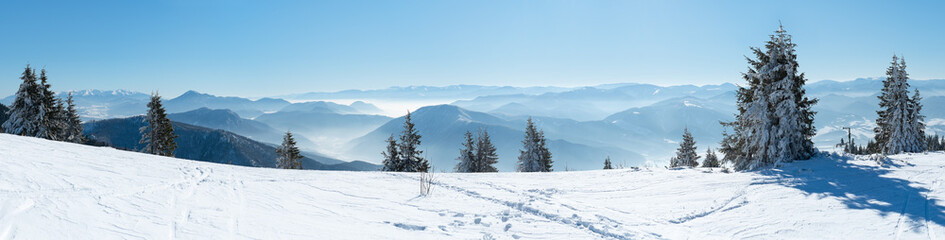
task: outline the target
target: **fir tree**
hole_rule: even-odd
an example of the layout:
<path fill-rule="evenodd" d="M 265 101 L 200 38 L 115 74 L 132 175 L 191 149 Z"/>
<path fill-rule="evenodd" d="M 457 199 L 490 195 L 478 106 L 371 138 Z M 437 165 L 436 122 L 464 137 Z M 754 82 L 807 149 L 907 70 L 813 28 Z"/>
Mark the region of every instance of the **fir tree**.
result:
<path fill-rule="evenodd" d="M 39 78 L 40 82 L 39 86 L 42 97 L 41 98 L 39 121 L 39 128 L 36 137 L 38 137 L 53 140 L 64 140 L 65 124 L 64 111 L 62 103 L 51 89 L 51 85 L 48 83 L 48 79 L 46 75 L 46 70 L 42 68 Z"/>
<path fill-rule="evenodd" d="M 277 168 L 288 169 L 302 169 L 301 161 L 300 161 L 303 157 L 300 153 L 300 151 L 296 145 L 296 141 L 292 135 L 288 130 L 284 136 L 283 141 L 280 147 L 276 151 L 278 156 L 276 160 L 277 164 Z"/>
<path fill-rule="evenodd" d="M 476 172 L 496 172 L 498 171 L 494 164 L 496 164 L 498 160 L 498 155 L 495 147 L 492 143 L 487 131 L 485 129 L 481 129 L 478 133 L 478 138 L 476 142 L 476 151 L 474 155 L 476 160 L 475 163 L 475 168 Z"/>
<path fill-rule="evenodd" d="M 398 144 L 392 133 L 391 136 L 387 140 L 388 145 L 385 152 L 382 152 L 384 159 L 382 163 L 383 165 L 382 171 L 392 171 L 396 172 L 403 171 L 403 165 L 401 162 L 401 158 L 400 153 L 398 149 Z"/>
<path fill-rule="evenodd" d="M 887 76 L 883 83 L 883 88 L 879 97 L 879 103 L 880 109 L 877 113 L 876 125 L 874 138 L 879 152 L 886 154 L 896 154 L 904 152 L 920 152 L 925 150 L 923 145 L 924 131 L 923 117 L 920 112 L 921 108 L 920 97 L 917 91 L 913 97 L 909 98 L 909 84 L 905 61 L 894 55 L 891 64 L 887 71 Z"/>
<path fill-rule="evenodd" d="M 697 155 L 696 150 L 695 142 L 691 134 L 688 130 L 689 129 L 685 127 L 682 141 L 679 148 L 677 149 L 676 156 L 671 159 L 670 167 L 695 167 L 699 164 L 697 160 L 701 157 Z"/>
<path fill-rule="evenodd" d="M 83 134 L 83 128 L 82 123 L 78 114 L 73 100 L 73 96 L 70 91 L 67 96 L 66 104 L 67 106 L 65 112 L 65 121 L 66 125 L 65 132 L 65 137 L 63 140 L 75 143 L 85 143 L 85 138 Z"/>
<path fill-rule="evenodd" d="M 608 156 L 605 158 L 604 165 L 603 169 L 606 170 L 613 169 L 613 168 L 610 157 Z"/>
<path fill-rule="evenodd" d="M 37 136 L 40 126 L 39 127 L 41 112 L 43 95 L 41 89 L 37 83 L 35 74 L 28 64 L 20 78 L 23 82 L 20 85 L 13 103 L 9 106 L 8 119 L 4 122 L 2 127 L 6 133 L 23 136 Z"/>
<path fill-rule="evenodd" d="M 710 168 L 714 168 L 722 166 L 715 152 L 710 148 L 708 148 L 706 154 L 706 156 L 701 165 L 701 167 Z"/>
<path fill-rule="evenodd" d="M 464 135 L 465 140 L 460 151 L 460 156 L 456 159 L 460 162 L 456 165 L 455 170 L 457 172 L 475 172 L 478 170 L 476 165 L 477 157 L 475 153 L 477 147 L 472 137 L 472 134 L 467 130 Z"/>
<path fill-rule="evenodd" d="M 737 91 L 738 108 L 739 112 L 734 122 L 723 123 L 724 126 L 733 128 L 733 134 L 724 133 L 721 150 L 725 155 L 724 161 L 732 162 L 736 170 L 751 170 L 783 161 L 792 161 L 796 159 L 808 159 L 813 155 L 814 150 L 811 138 L 816 132 L 813 123 L 815 113 L 811 108 L 818 100 L 806 98 L 803 86 L 807 83 L 803 73 L 798 73 L 794 43 L 786 32 L 780 27 L 767 43 L 764 50 L 752 47 L 756 59 L 748 59 L 750 70 L 742 75 L 749 85 L 742 87 Z"/>
<path fill-rule="evenodd" d="M 525 138 L 523 141 L 523 147 L 518 158 L 518 171 L 523 172 L 548 172 L 552 171 L 552 162 L 551 155 L 546 146 L 547 141 L 544 137 L 543 131 L 538 130 L 534 125 L 534 123 L 531 118 L 528 118 L 525 134 Z"/>
<path fill-rule="evenodd" d="M 400 137 L 399 150 L 403 167 L 402 171 L 409 172 L 427 172 L 430 167 L 428 161 L 421 156 L 423 151 L 418 149 L 421 142 L 420 140 L 421 136 L 415 128 L 415 124 L 411 120 L 410 112 L 409 111 L 405 117 L 404 129 Z"/>
<path fill-rule="evenodd" d="M 147 125 L 140 128 L 142 135 L 140 142 L 145 145 L 142 152 L 157 155 L 173 157 L 177 146 L 175 140 L 177 136 L 174 132 L 171 122 L 167 117 L 159 95 L 155 93 L 151 95 L 151 100 L 147 105 L 149 109 L 144 120 Z"/>

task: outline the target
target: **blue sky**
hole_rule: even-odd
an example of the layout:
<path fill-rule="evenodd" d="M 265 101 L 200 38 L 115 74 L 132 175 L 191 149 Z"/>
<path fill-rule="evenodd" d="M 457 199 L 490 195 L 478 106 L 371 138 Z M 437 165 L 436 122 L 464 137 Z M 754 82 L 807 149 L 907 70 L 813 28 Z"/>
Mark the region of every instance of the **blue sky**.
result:
<path fill-rule="evenodd" d="M 175 96 L 189 89 L 216 94 L 254 97 L 303 92 L 385 88 L 390 86 L 471 84 L 526 86 L 579 86 L 621 82 L 636 82 L 663 85 L 739 82 L 750 46 L 761 46 L 781 20 L 798 45 L 800 69 L 813 81 L 826 79 L 851 80 L 855 78 L 881 76 L 893 53 L 905 55 L 911 76 L 916 79 L 945 78 L 945 1 L 706 1 L 250 1 L 246 0 L 82 1 L 3 0 L 0 9 L 0 96 L 14 93 L 24 64 L 47 68 L 55 89 L 126 89 L 147 92 L 158 90 L 167 96 Z"/>

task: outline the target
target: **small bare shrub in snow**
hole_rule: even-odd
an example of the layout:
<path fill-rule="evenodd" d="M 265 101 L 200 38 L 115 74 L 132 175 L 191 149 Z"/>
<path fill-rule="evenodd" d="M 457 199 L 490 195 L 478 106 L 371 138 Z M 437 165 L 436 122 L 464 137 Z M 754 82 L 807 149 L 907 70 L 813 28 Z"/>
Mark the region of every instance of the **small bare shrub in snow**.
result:
<path fill-rule="evenodd" d="M 432 189 L 432 186 L 436 179 L 435 176 L 435 170 L 431 168 L 431 172 L 419 172 L 420 176 L 419 180 L 420 186 L 420 195 L 422 196 L 426 196 L 430 194 Z"/>

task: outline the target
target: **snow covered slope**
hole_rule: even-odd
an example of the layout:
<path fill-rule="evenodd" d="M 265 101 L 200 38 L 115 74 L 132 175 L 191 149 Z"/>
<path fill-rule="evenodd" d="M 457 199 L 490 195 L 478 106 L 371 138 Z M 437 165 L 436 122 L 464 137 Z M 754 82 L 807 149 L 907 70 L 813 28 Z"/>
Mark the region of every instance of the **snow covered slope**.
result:
<path fill-rule="evenodd" d="M 455 174 L 438 172 L 431 196 L 418 196 L 418 174 L 401 173 L 305 171 L 241 167 L 185 160 L 0 134 L 0 239 L 112 239 L 123 238 L 176 239 L 472 239 L 684 239 L 774 238 L 831 239 L 920 239 L 945 237 L 942 182 L 945 177 L 945 153 L 897 155 L 883 167 L 871 161 L 822 156 L 815 159 L 788 164 L 778 169 L 746 173 L 724 173 L 700 169 L 655 169 L 538 173 Z"/>

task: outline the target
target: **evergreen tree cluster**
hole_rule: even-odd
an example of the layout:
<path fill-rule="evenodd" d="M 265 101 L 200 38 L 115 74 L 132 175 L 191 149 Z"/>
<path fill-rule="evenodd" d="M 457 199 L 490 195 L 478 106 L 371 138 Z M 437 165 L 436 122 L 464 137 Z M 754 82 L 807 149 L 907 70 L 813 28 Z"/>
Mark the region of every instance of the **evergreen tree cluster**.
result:
<path fill-rule="evenodd" d="M 611 160 L 609 156 L 608 156 L 605 158 L 604 165 L 603 169 L 605 170 L 614 169 L 612 165 L 612 164 Z"/>
<path fill-rule="evenodd" d="M 381 154 L 384 156 L 382 171 L 406 172 L 427 172 L 430 168 L 429 162 L 421 156 L 423 150 L 419 150 L 421 136 L 415 126 L 411 119 L 410 111 L 405 117 L 404 128 L 399 138 L 400 142 L 396 141 L 393 135 L 387 140 L 388 144 L 386 151 Z"/>
<path fill-rule="evenodd" d="M 0 127 L 6 133 L 24 136 L 38 137 L 53 140 L 80 143 L 85 141 L 82 131 L 82 126 L 70 93 L 65 103 L 53 92 L 47 78 L 45 69 L 40 70 L 40 77 L 36 77 L 36 70 L 27 65 L 20 78 L 23 82 L 20 85 L 13 103 L 6 114 L 7 118 Z"/>
<path fill-rule="evenodd" d="M 722 124 L 733 129 L 734 133 L 724 133 L 721 150 L 725 156 L 723 160 L 731 162 L 736 170 L 751 170 L 781 162 L 810 158 L 815 152 L 811 138 L 815 133 L 813 122 L 815 112 L 810 109 L 818 100 L 806 98 L 804 87 L 806 80 L 803 73 L 797 71 L 798 65 L 791 36 L 781 27 L 771 36 L 764 49 L 752 48 L 756 59 L 748 59 L 749 69 L 743 76 L 748 85 L 737 90 L 738 112 L 735 121 Z"/>
<path fill-rule="evenodd" d="M 927 143 L 927 147 L 925 148 L 929 151 L 945 151 L 945 136 L 940 137 L 938 134 L 934 134 L 936 135 L 929 135 L 926 137 Z"/>
<path fill-rule="evenodd" d="M 524 149 L 520 150 L 520 155 L 518 158 L 518 163 L 517 170 L 521 172 L 551 172 L 553 163 L 551 153 L 547 147 L 547 140 L 544 136 L 544 132 L 536 128 L 531 118 L 528 118 L 525 134 L 525 138 L 523 141 Z"/>
<path fill-rule="evenodd" d="M 463 146 L 460 152 L 460 156 L 456 159 L 460 161 L 455 168 L 455 172 L 498 172 L 497 168 L 493 166 L 498 161 L 498 157 L 495 146 L 492 144 L 487 131 L 480 128 L 475 139 L 469 131 L 466 131 Z"/>
<path fill-rule="evenodd" d="M 688 128 L 684 129 L 683 139 L 681 143 L 679 148 L 677 149 L 676 156 L 671 159 L 670 163 L 670 167 L 696 167 L 700 164 L 697 160 L 701 157 L 697 155 L 696 150 L 695 142 L 691 134 L 688 130 Z"/>
<path fill-rule="evenodd" d="M 721 167 L 721 163 L 718 158 L 715 152 L 710 148 L 708 150 L 707 148 L 706 156 L 701 165 L 702 167 L 711 168 Z"/>
<path fill-rule="evenodd" d="M 302 169 L 301 161 L 300 161 L 303 157 L 300 153 L 300 151 L 296 145 L 296 141 L 291 133 L 287 131 L 283 138 L 283 141 L 280 147 L 276 149 L 277 155 L 277 168 L 288 169 Z"/>
<path fill-rule="evenodd" d="M 926 150 L 924 117 L 920 113 L 922 106 L 920 102 L 921 98 L 917 89 L 912 97 L 909 96 L 909 86 L 905 60 L 894 55 L 891 64 L 886 73 L 886 78 L 883 82 L 883 88 L 880 96 L 878 96 L 880 109 L 877 113 L 876 125 L 874 138 L 877 145 L 873 147 L 875 151 L 885 154 L 896 154 L 904 152 L 921 152 Z"/>
<path fill-rule="evenodd" d="M 165 110 L 162 105 L 160 96 L 156 93 L 151 96 L 150 101 L 147 105 L 148 111 L 144 120 L 147 125 L 140 128 L 139 131 L 143 134 L 139 143 L 146 144 L 142 151 L 146 153 L 163 156 L 173 157 L 177 146 L 175 140 L 177 136 L 174 132 L 171 122 L 167 117 Z"/>

